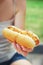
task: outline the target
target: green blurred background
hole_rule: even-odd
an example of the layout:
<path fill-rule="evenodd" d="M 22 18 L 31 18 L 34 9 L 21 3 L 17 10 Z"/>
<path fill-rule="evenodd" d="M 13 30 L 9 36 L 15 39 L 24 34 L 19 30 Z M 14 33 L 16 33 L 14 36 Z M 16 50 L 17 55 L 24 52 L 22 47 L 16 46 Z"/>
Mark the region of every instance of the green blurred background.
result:
<path fill-rule="evenodd" d="M 35 0 L 37 1 L 33 0 L 35 1 L 30 0 L 26 0 L 26 19 L 25 28 L 28 30 L 30 30 L 37 34 L 39 36 L 41 44 L 43 41 L 43 1 L 41 1 L 37 0 L 39 1 Z"/>

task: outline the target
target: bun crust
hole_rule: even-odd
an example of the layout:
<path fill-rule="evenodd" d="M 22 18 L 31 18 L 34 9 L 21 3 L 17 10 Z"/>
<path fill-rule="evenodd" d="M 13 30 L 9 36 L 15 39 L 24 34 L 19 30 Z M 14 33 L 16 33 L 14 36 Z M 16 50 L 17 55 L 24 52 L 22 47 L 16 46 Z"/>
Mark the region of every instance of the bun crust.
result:
<path fill-rule="evenodd" d="M 8 27 L 3 29 L 3 31 L 2 31 L 5 38 L 7 38 L 10 42 L 14 42 L 18 43 L 18 44 L 23 46 L 27 48 L 33 48 L 37 45 L 39 45 L 39 40 L 38 36 L 33 33 L 34 32 L 29 31 L 25 31 L 18 28 L 14 26 L 10 26 Z"/>

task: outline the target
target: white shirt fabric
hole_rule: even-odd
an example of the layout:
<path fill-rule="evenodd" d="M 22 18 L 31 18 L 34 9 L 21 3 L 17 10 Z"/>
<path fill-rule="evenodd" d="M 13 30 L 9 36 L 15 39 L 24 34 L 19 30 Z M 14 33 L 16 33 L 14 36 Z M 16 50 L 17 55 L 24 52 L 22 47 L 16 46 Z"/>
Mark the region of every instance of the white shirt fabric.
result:
<path fill-rule="evenodd" d="M 11 25 L 13 21 L 13 18 L 12 20 L 1 22 L 0 23 L 0 63 L 3 62 L 10 60 L 16 52 L 16 50 L 15 50 L 13 45 L 6 39 L 4 37 L 2 33 L 2 30 L 6 27 Z"/>

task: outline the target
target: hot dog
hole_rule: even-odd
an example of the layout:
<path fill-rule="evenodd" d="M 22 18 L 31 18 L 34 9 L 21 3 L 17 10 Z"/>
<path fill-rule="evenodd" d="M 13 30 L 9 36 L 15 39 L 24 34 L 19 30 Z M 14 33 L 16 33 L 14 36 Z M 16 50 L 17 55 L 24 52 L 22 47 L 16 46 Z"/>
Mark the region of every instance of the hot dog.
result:
<path fill-rule="evenodd" d="M 10 26 L 8 27 L 3 29 L 3 31 L 2 31 L 5 38 L 7 38 L 9 41 L 18 43 L 19 44 L 27 48 L 33 48 L 37 46 L 38 44 L 39 46 L 39 39 L 37 35 L 30 31 L 25 31 L 18 28 L 14 26 Z"/>
<path fill-rule="evenodd" d="M 31 31 L 25 31 L 18 28 L 14 26 L 9 26 L 8 29 L 9 29 L 16 32 L 26 35 L 30 36 L 35 42 L 36 45 L 39 45 L 39 38 L 36 34 Z"/>

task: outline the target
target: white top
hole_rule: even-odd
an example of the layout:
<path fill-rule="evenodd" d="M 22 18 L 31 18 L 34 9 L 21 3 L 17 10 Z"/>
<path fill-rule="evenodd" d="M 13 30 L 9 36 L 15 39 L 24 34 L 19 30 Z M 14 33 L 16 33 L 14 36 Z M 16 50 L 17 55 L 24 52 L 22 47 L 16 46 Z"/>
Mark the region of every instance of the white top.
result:
<path fill-rule="evenodd" d="M 2 32 L 3 28 L 4 28 L 12 24 L 13 20 L 14 19 L 7 21 L 4 22 L 0 22 L 0 63 L 8 60 L 12 58 L 12 57 L 16 52 L 16 50 L 15 50 L 13 45 L 12 44 L 8 42 L 8 40 L 3 37 Z"/>

